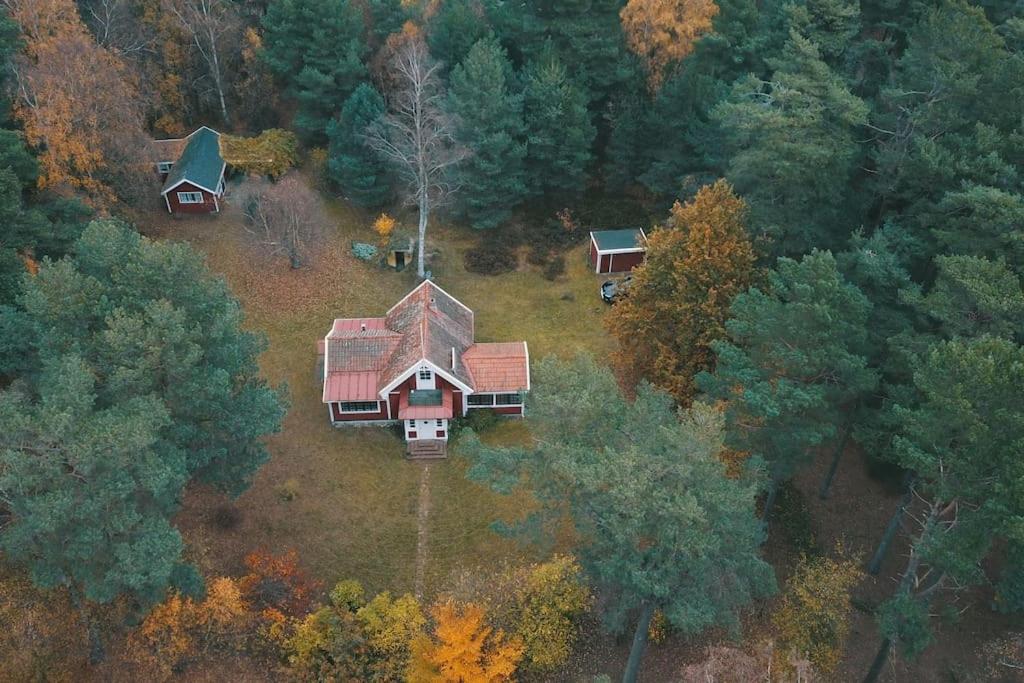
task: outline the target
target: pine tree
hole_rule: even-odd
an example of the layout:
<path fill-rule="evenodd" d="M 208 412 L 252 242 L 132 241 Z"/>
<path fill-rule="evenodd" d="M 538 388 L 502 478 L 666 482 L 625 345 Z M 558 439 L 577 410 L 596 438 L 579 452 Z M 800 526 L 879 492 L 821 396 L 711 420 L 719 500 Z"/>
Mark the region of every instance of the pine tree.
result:
<path fill-rule="evenodd" d="M 751 76 L 736 82 L 728 100 L 717 106 L 714 115 L 720 126 L 728 160 L 726 176 L 751 205 L 752 219 L 775 243 L 775 254 L 803 254 L 813 247 L 822 248 L 840 246 L 857 223 L 845 209 L 850 181 L 858 153 L 855 132 L 866 120 L 867 107 L 822 60 L 817 46 L 793 31 L 781 58 L 773 62 L 774 74 L 768 82 Z"/>
<path fill-rule="evenodd" d="M 634 271 L 634 279 L 626 297 L 616 304 L 612 315 L 607 318 L 608 329 L 620 341 L 614 359 L 619 373 L 633 385 L 643 378 L 670 393 L 682 406 L 689 403 L 696 389 L 694 379 L 698 372 L 710 370 L 714 364 L 710 343 L 725 337 L 725 323 L 732 300 L 755 282 L 755 255 L 746 232 L 747 206 L 723 179 L 714 185 L 702 188 L 692 202 L 683 205 L 676 202 L 668 225 L 650 234 L 646 262 Z"/>
<path fill-rule="evenodd" d="M 36 277 L 26 279 L 16 310 L 0 315 L 1 324 L 20 340 L 21 380 L 0 395 L 0 493 L 10 517 L 0 534 L 0 545 L 7 556 L 27 566 L 35 582 L 43 586 L 67 585 L 89 600 L 105 602 L 126 593 L 146 605 L 161 599 L 168 585 L 194 589 L 198 574 L 181 561 L 182 540 L 170 522 L 187 484 L 200 479 L 231 493 L 241 493 L 268 455 L 262 437 L 278 428 L 283 413 L 282 398 L 257 375 L 256 357 L 263 347 L 258 337 L 241 330 L 241 312 L 222 280 L 211 277 L 199 255 L 185 245 L 151 242 L 115 221 L 92 222 L 74 246 L 75 257 L 43 263 Z M 12 363 L 0 357 L 0 368 Z"/>
<path fill-rule="evenodd" d="M 295 124 L 315 141 L 323 140 L 329 120 L 367 74 L 363 61 L 367 53 L 363 14 L 357 3 L 346 0 L 283 0 L 270 4 L 262 21 L 265 32 L 263 57 L 274 74 L 288 85 L 288 91 L 300 102 Z"/>
<path fill-rule="evenodd" d="M 427 21 L 426 34 L 431 54 L 450 70 L 463 61 L 477 42 L 485 37 L 487 30 L 487 23 L 479 0 L 445 0 Z"/>
<path fill-rule="evenodd" d="M 517 91 L 511 64 L 504 50 L 494 38 L 480 40 L 473 46 L 464 62 L 455 67 L 451 75 L 449 95 L 450 109 L 458 118 L 456 133 L 459 143 L 470 150 L 471 154 L 458 170 L 460 190 L 456 211 L 478 228 L 493 228 L 505 221 L 527 193 L 523 164 L 526 148 L 524 143 L 523 98 Z"/>
<path fill-rule="evenodd" d="M 1000 536 L 1021 541 L 1016 523 L 1023 511 L 1024 491 L 1019 474 L 1019 445 L 1024 437 L 1024 416 L 1018 390 L 1024 379 L 1024 349 L 1010 341 L 993 337 L 939 343 L 925 354 L 913 378 L 917 395 L 913 405 L 894 404 L 892 411 L 899 427 L 889 456 L 902 467 L 916 473 L 914 491 L 924 507 L 918 518 L 919 524 L 911 541 L 911 552 L 895 594 L 878 612 L 883 642 L 867 680 L 876 680 L 894 643 L 899 643 L 910 657 L 916 656 L 932 642 L 928 608 L 933 595 L 949 582 L 964 585 L 985 580 L 979 564 Z"/>
<path fill-rule="evenodd" d="M 365 83 L 360 85 L 346 101 L 338 117 L 332 120 L 327 129 L 328 145 L 328 176 L 341 190 L 344 196 L 360 206 L 373 208 L 382 206 L 392 200 L 394 193 L 386 166 L 380 158 L 366 143 L 365 137 L 369 128 L 383 116 L 386 110 L 383 98 L 371 85 Z"/>
<path fill-rule="evenodd" d="M 652 617 L 659 609 L 673 626 L 690 635 L 716 625 L 738 627 L 738 610 L 775 590 L 772 569 L 757 554 L 764 533 L 753 512 L 756 483 L 750 473 L 737 479 L 728 478 L 718 456 L 722 446 L 722 420 L 720 412 L 699 404 L 679 415 L 670 396 L 643 384 L 632 403 L 623 397 L 612 374 L 583 355 L 570 363 L 545 358 L 534 373 L 538 379 L 530 397 L 531 429 L 535 438 L 529 446 L 487 447 L 471 434 L 463 437 L 464 449 L 471 461 L 469 476 L 505 493 L 526 481 L 540 506 L 518 528 L 537 531 L 568 517 L 581 544 L 577 548 L 581 564 L 593 583 L 609 586 L 605 617 L 610 626 L 621 629 L 627 620 L 635 620 L 635 635 L 624 681 L 635 681 Z"/>
<path fill-rule="evenodd" d="M 527 133 L 527 152 L 526 163 L 529 187 L 533 194 L 547 197 L 572 196 L 583 191 L 586 181 L 588 167 L 592 159 L 591 148 L 596 132 L 587 110 L 585 96 L 570 80 L 562 63 L 552 54 L 528 69 L 525 86 L 525 118 Z"/>
<path fill-rule="evenodd" d="M 831 253 L 814 251 L 799 261 L 780 258 L 770 276 L 766 292 L 755 288 L 734 298 L 727 327 L 730 340 L 711 343 L 718 359 L 715 374 L 703 373 L 697 381 L 713 400 L 725 401 L 728 446 L 738 451 L 760 456 L 767 462 L 771 482 L 763 513 L 767 519 L 779 484 L 789 479 L 812 458 L 812 450 L 837 434 L 843 415 L 857 399 L 876 385 L 876 373 L 867 367 L 865 326 L 871 305 L 859 290 L 842 279 Z M 842 432 L 836 457 L 842 453 Z"/>

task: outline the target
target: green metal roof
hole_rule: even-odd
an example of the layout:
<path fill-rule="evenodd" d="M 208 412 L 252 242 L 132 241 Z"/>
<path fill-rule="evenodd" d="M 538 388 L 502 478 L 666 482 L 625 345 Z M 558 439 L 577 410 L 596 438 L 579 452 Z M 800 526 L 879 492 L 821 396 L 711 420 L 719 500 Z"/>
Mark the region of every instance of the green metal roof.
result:
<path fill-rule="evenodd" d="M 641 229 L 619 229 L 615 230 L 609 230 L 593 231 L 591 234 L 599 250 L 604 251 L 624 250 L 633 249 L 642 249 L 646 247 L 646 243 Z"/>
<path fill-rule="evenodd" d="M 409 394 L 408 402 L 410 406 L 438 406 L 442 405 L 442 390 L 412 390 Z"/>
<path fill-rule="evenodd" d="M 165 193 L 182 182 L 186 181 L 212 192 L 216 190 L 225 164 L 220 153 L 218 133 L 204 126 L 193 133 L 179 158 L 173 165 L 161 193 Z"/>

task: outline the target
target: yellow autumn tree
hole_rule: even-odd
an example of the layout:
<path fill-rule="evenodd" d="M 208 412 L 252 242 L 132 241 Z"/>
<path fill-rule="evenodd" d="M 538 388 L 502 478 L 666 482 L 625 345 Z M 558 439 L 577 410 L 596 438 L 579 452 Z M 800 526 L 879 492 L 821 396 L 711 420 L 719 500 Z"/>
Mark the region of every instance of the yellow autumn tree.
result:
<path fill-rule="evenodd" d="M 646 380 L 671 393 L 681 405 L 689 404 L 695 391 L 694 377 L 701 371 L 712 369 L 714 355 L 709 344 L 725 336 L 724 324 L 733 298 L 756 282 L 755 254 L 746 230 L 748 207 L 725 180 L 720 180 L 714 184 L 703 187 L 690 203 L 673 205 L 668 225 L 654 230 L 649 239 L 646 262 L 634 271 L 634 279 L 627 295 L 617 302 L 606 319 L 607 328 L 620 343 L 612 359 L 621 378 L 630 385 Z"/>
<path fill-rule="evenodd" d="M 555 556 L 550 561 L 532 566 L 521 588 L 516 591 L 516 603 L 514 621 L 514 633 L 523 641 L 525 660 L 531 669 L 537 671 L 551 670 L 562 664 L 568 659 L 577 634 L 576 618 L 589 607 L 591 600 L 590 593 L 582 578 L 582 569 L 572 556 Z"/>
<path fill-rule="evenodd" d="M 630 0 L 621 11 L 620 16 L 627 42 L 630 48 L 642 61 L 647 72 L 649 86 L 655 91 L 660 87 L 667 69 L 682 60 L 691 53 L 697 40 L 712 28 L 712 21 L 719 11 L 713 0 Z"/>
<path fill-rule="evenodd" d="M 381 213 L 375 220 L 372 226 L 374 231 L 378 237 L 378 244 L 382 249 L 386 247 L 389 242 L 397 223 L 395 219 L 386 213 Z"/>
<path fill-rule="evenodd" d="M 863 575 L 857 563 L 839 555 L 839 559 L 823 558 L 812 559 L 802 558 L 787 584 L 780 608 L 773 616 L 772 621 L 779 643 L 775 651 L 775 666 L 781 671 L 792 670 L 793 665 L 806 660 L 820 673 L 826 675 L 834 671 L 842 656 L 844 643 L 849 632 L 850 594 Z"/>
<path fill-rule="evenodd" d="M 39 187 L 59 190 L 84 192 L 97 204 L 107 203 L 117 195 L 131 199 L 140 186 L 136 164 L 147 139 L 144 133 L 139 94 L 133 76 L 119 57 L 97 44 L 80 19 L 74 0 L 4 0 L 10 14 L 21 30 L 25 49 L 15 59 L 16 95 L 13 112 L 23 125 L 26 139 L 37 150 L 40 167 Z"/>
<path fill-rule="evenodd" d="M 509 639 L 501 629 L 495 630 L 486 623 L 486 612 L 483 607 L 472 603 L 461 605 L 449 600 L 436 605 L 431 612 L 435 622 L 433 639 L 423 633 L 412 641 L 412 654 L 406 680 L 410 683 L 498 683 L 511 680 L 524 651 L 522 643 L 517 639 Z"/>
<path fill-rule="evenodd" d="M 198 602 L 175 593 L 170 594 L 166 600 L 153 608 L 141 625 L 129 636 L 127 650 L 129 659 L 153 677 L 167 678 L 187 659 L 215 650 L 233 650 L 240 649 L 249 627 L 251 616 L 237 582 L 231 578 L 221 577 L 210 582 L 206 597 Z"/>

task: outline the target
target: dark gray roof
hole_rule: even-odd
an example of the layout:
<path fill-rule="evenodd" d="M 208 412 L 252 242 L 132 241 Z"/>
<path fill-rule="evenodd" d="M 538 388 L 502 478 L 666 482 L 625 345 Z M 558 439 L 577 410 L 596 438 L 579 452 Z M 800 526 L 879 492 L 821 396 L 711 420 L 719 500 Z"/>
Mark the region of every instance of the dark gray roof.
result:
<path fill-rule="evenodd" d="M 629 250 L 641 250 L 646 248 L 646 240 L 643 232 L 639 229 L 619 229 L 615 230 L 604 230 L 590 232 L 599 250 L 604 251 Z"/>
<path fill-rule="evenodd" d="M 216 191 L 225 163 L 220 153 L 219 134 L 215 131 L 204 126 L 191 134 L 183 151 L 172 167 L 162 190 L 162 195 L 183 182 L 187 182 L 212 192 Z"/>

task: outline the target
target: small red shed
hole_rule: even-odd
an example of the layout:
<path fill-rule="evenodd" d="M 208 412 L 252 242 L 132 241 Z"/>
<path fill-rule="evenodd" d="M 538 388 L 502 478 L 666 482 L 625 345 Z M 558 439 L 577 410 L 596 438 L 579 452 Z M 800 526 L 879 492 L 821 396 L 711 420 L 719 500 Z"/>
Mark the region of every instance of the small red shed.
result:
<path fill-rule="evenodd" d="M 590 260 L 595 272 L 604 274 L 630 271 L 636 266 L 642 263 L 645 257 L 647 246 L 647 240 L 646 235 L 642 229 L 618 229 L 614 230 L 591 231 L 590 235 L 591 239 Z"/>
<path fill-rule="evenodd" d="M 156 163 L 158 172 L 164 182 L 162 193 L 168 212 L 178 214 L 217 213 L 220 209 L 220 200 L 224 193 L 224 177 L 226 165 L 220 153 L 220 133 L 204 126 L 183 139 L 175 140 L 154 141 L 154 147 L 160 156 Z"/>

